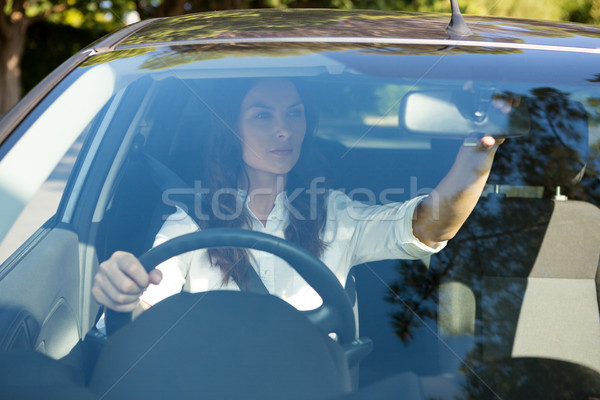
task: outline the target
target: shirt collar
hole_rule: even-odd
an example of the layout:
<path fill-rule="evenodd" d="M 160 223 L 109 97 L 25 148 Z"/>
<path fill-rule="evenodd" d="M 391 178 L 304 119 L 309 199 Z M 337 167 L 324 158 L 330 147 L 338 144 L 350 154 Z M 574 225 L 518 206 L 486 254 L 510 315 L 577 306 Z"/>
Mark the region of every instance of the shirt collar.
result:
<path fill-rule="evenodd" d="M 274 201 L 274 207 L 268 217 L 268 220 L 275 220 L 280 221 L 287 220 L 288 215 L 287 212 L 287 203 L 288 199 L 286 191 L 281 191 L 283 192 L 278 193 Z M 249 210 L 248 206 L 250 201 L 250 199 L 246 190 L 238 188 L 237 194 L 239 200 L 244 202 L 245 207 Z"/>

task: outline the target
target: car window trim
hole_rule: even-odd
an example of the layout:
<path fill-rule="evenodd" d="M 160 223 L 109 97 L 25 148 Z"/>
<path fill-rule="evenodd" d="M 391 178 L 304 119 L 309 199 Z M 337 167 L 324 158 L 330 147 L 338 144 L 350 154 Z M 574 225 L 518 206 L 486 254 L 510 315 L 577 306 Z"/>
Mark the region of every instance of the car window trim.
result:
<path fill-rule="evenodd" d="M 509 49 L 528 50 L 593 54 L 600 54 L 600 48 L 591 48 L 568 46 L 503 42 L 445 39 L 391 38 L 363 37 L 266 37 L 262 38 L 228 38 L 184 40 L 164 42 L 150 42 L 137 44 L 117 45 L 114 50 L 126 50 L 150 47 L 156 48 L 212 44 L 242 44 L 281 43 L 336 43 L 359 44 L 416 45 L 452 47 L 479 47 Z"/>
<path fill-rule="evenodd" d="M 76 178 L 70 192 L 61 217 L 61 222 L 68 223 L 70 222 L 72 217 L 86 178 L 87 178 L 88 174 L 101 142 L 108 130 L 108 126 L 110 123 L 124 94 L 125 88 L 116 94 L 109 107 L 105 116 L 104 116 L 100 126 L 91 143 L 84 160 L 79 170 Z"/>

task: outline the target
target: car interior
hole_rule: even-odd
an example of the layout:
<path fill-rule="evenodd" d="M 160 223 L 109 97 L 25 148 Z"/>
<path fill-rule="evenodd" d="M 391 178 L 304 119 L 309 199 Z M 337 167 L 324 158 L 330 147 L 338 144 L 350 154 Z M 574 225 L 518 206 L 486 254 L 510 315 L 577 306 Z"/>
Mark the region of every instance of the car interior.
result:
<path fill-rule="evenodd" d="M 357 338 L 338 344 L 285 302 L 253 293 L 184 293 L 165 300 L 108 339 L 94 327 L 103 310 L 89 296 L 93 274 L 101 261 L 120 249 L 140 256 L 152 247 L 155 234 L 176 204 L 188 204 L 211 112 L 200 99 L 206 84 L 203 80 L 146 77 L 134 82 L 118 101 L 128 106 L 108 103 L 90 126 L 80 154 L 95 153 L 94 160 L 77 159 L 73 172 L 89 171 L 83 182 L 71 177 L 67 190 L 81 190 L 77 204 L 62 202 L 56 217 L 49 219 L 0 269 L 1 292 L 0 349 L 6 353 L 0 367 L 1 383 L 11 382 L 9 390 L 35 395 L 30 380 L 45 376 L 34 385 L 73 398 L 184 398 L 202 387 L 203 398 L 235 398 L 251 391 L 259 398 L 391 398 L 401 392 L 409 399 L 450 398 L 466 393 L 489 396 L 503 380 L 535 376 L 538 382 L 579 381 L 598 386 L 600 325 L 600 268 L 600 210 L 581 188 L 588 161 L 588 118 L 583 105 L 550 89 L 531 92 L 527 97 L 532 130 L 525 136 L 506 139 L 499 149 L 487 188 L 466 224 L 442 252 L 424 260 L 387 260 L 354 266 L 346 289 L 357 310 Z M 354 194 L 358 200 L 371 201 L 364 188 L 377 195 L 389 188 L 403 188 L 388 194 L 387 201 L 404 201 L 434 188 L 449 170 L 464 138 L 419 136 L 385 124 L 359 125 L 354 118 L 322 118 L 313 145 L 322 157 L 330 186 Z M 339 76 L 307 78 L 309 86 L 329 85 L 331 92 L 344 89 Z M 10 304 L 9 299 L 22 290 L 43 293 L 24 304 Z M 168 187 L 186 189 L 165 200 L 164 193 Z M 514 366 L 509 377 L 498 373 L 506 365 Z M 33 283 L 27 289 L 17 283 L 24 280 Z M 70 213 L 70 223 L 64 223 L 64 213 Z"/>

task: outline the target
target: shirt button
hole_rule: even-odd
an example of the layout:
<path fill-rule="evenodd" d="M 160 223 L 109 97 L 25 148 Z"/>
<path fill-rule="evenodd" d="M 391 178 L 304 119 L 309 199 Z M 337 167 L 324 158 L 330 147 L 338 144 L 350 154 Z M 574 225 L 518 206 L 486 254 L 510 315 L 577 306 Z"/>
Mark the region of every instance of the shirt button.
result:
<path fill-rule="evenodd" d="M 270 270 L 265 270 L 264 273 L 265 276 L 269 276 L 270 274 Z"/>

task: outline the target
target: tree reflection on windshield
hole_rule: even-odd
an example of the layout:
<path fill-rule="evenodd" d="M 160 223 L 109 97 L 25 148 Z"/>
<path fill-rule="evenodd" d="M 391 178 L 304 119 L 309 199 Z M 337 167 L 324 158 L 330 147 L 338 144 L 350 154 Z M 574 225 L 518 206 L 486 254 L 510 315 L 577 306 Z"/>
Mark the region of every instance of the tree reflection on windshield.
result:
<path fill-rule="evenodd" d="M 583 366 L 563 361 L 537 358 L 514 358 L 512 359 L 504 359 L 479 365 L 472 370 L 464 370 L 467 377 L 464 399 L 496 399 L 500 398 L 504 400 L 536 398 L 535 399 L 580 400 L 600 400 L 600 375 L 596 372 Z"/>
<path fill-rule="evenodd" d="M 533 88 L 526 97 L 531 119 L 531 133 L 525 136 L 509 139 L 500 147 L 489 179 L 490 189 L 480 200 L 474 211 L 458 234 L 443 251 L 432 258 L 428 269 L 416 261 L 398 261 L 396 278 L 385 297 L 386 301 L 394 306 L 390 322 L 397 337 L 407 345 L 427 326 L 439 334 L 437 346 L 452 348 L 448 356 L 440 349 L 438 357 L 452 357 L 458 370 L 446 371 L 441 360 L 440 372 L 467 376 L 464 385 L 466 398 L 528 398 L 533 392 L 536 398 L 598 398 L 600 381 L 597 373 L 575 364 L 542 359 L 511 359 L 517 325 L 527 286 L 527 279 L 536 261 L 555 205 L 555 194 L 600 205 L 597 176 L 589 177 L 589 173 L 597 171 L 595 160 L 588 155 L 588 116 L 582 103 L 571 100 L 571 94 L 552 88 Z M 458 282 L 468 287 L 474 298 L 474 312 L 473 331 L 456 332 L 446 326 L 441 314 L 450 312 L 450 325 L 469 326 L 463 320 L 470 317 L 461 309 L 444 310 L 445 305 L 439 303 L 447 282 Z M 453 348 L 458 337 L 463 345 Z"/>

